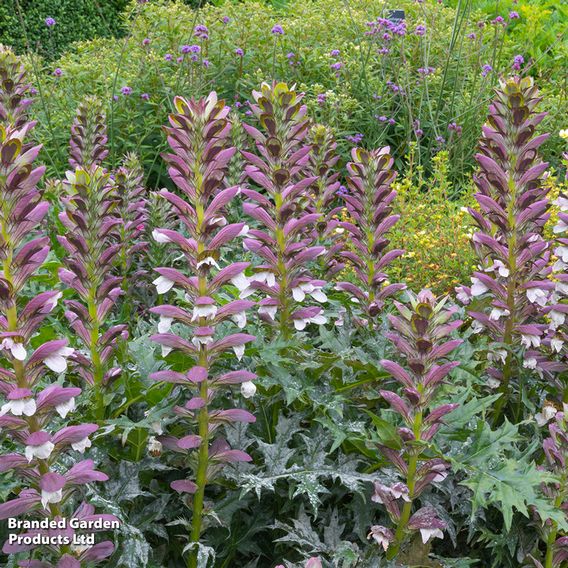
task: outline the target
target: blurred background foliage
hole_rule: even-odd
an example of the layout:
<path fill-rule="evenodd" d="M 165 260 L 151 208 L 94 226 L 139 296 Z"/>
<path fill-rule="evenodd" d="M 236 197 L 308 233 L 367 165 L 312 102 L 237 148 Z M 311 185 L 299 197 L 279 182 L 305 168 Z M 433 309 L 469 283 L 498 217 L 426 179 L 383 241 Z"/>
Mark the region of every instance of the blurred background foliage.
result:
<path fill-rule="evenodd" d="M 443 293 L 467 279 L 474 262 L 464 208 L 471 203 L 473 156 L 497 78 L 513 73 L 532 75 L 544 96 L 542 107 L 550 113 L 540 128 L 553 134 L 542 149 L 556 172 L 550 182 L 563 177 L 561 157 L 567 146 L 559 132 L 567 128 L 568 4 L 544 0 L 502 1 L 468 0 L 347 0 L 187 1 L 87 0 L 11 0 L 0 5 L 0 40 L 23 52 L 39 96 L 35 103 L 36 135 L 44 144 L 43 157 L 50 175 L 62 178 L 66 169 L 69 130 L 77 105 L 88 95 L 99 96 L 107 112 L 111 153 L 108 164 L 115 167 L 127 151 L 139 154 L 150 190 L 169 184 L 160 153 L 166 148 L 161 126 L 166 123 L 174 95 L 201 96 L 214 89 L 230 103 L 237 118 L 250 122 L 247 101 L 262 81 L 283 80 L 303 91 L 312 121 L 327 125 L 337 139 L 342 168 L 354 144 L 369 148 L 390 144 L 399 174 L 397 207 L 402 219 L 395 229 L 397 242 L 408 252 L 390 268 L 393 280 L 406 280 L 416 289 L 426 286 Z M 405 10 L 406 33 L 387 38 L 376 27 L 377 18 L 388 16 L 392 8 Z M 208 27 L 201 37 L 194 32 L 196 24 Z M 183 46 L 196 46 L 198 52 L 182 53 Z M 282 26 L 284 34 L 270 33 L 275 24 Z M 57 21 L 51 28 L 44 23 L 49 16 Z M 516 57 L 523 61 L 514 69 Z"/>

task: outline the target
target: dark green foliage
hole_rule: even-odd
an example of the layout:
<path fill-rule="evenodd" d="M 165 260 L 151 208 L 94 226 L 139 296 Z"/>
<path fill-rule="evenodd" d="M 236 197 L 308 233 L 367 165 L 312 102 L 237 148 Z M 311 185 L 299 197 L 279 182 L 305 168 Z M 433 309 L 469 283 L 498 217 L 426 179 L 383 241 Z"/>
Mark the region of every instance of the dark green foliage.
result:
<path fill-rule="evenodd" d="M 51 59 L 58 56 L 73 42 L 91 39 L 97 36 L 119 36 L 123 31 L 121 14 L 128 4 L 128 0 L 3 0 L 0 4 L 0 42 L 12 46 L 17 53 L 23 53 L 28 47 Z M 52 27 L 48 27 L 44 20 L 49 17 L 54 18 L 57 23 Z"/>

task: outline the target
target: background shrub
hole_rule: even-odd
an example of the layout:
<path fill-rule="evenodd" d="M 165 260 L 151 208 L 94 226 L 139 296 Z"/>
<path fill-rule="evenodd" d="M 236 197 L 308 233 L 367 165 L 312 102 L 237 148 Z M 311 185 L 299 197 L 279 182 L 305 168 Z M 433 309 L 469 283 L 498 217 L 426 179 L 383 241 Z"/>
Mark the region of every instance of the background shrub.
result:
<path fill-rule="evenodd" d="M 62 54 L 72 42 L 87 40 L 96 37 L 120 36 L 123 32 L 123 22 L 122 13 L 128 4 L 128 0 L 10 0 L 0 5 L 0 42 L 12 46 L 16 52 L 23 53 L 28 47 L 49 58 L 53 58 Z M 47 26 L 45 20 L 49 17 L 54 18 L 57 23 L 51 27 Z"/>

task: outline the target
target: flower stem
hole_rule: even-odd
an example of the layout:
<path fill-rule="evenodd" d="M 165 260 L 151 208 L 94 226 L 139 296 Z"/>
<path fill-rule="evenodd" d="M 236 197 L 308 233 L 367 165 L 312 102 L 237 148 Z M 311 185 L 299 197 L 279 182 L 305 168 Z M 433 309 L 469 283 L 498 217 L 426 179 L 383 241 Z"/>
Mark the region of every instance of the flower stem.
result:
<path fill-rule="evenodd" d="M 195 484 L 198 486 L 193 499 L 193 509 L 190 543 L 199 543 L 202 527 L 205 488 L 207 483 L 207 472 L 209 461 L 209 430 L 208 395 L 208 381 L 204 380 L 200 386 L 200 396 L 206 404 L 199 410 L 198 421 L 199 435 L 201 439 L 198 454 L 198 459 Z M 195 168 L 195 185 L 198 198 L 195 208 L 196 214 L 196 233 L 202 236 L 202 228 L 205 217 L 205 206 L 201 199 L 202 178 L 198 168 Z M 198 293 L 202 296 L 206 296 L 208 287 L 207 278 L 201 271 L 198 276 Z M 207 345 L 201 345 L 199 352 L 198 365 L 208 369 Z M 198 548 L 190 551 L 188 559 L 188 568 L 198 568 Z M 206 250 L 206 243 L 200 238 L 197 244 L 198 256 Z M 199 318 L 199 325 L 205 325 L 205 318 Z M 199 153 L 195 163 L 201 162 Z"/>
<path fill-rule="evenodd" d="M 96 298 L 95 297 L 96 292 L 92 289 L 88 302 L 88 309 L 91 320 L 90 341 L 89 347 L 91 360 L 93 367 L 93 384 L 95 391 L 96 406 L 95 415 L 98 420 L 103 420 L 105 413 L 103 386 L 104 373 L 98 346 L 100 333 L 100 329 L 97 312 Z"/>
<path fill-rule="evenodd" d="M 508 222 L 510 230 L 510 235 L 507 240 L 509 269 L 509 279 L 507 285 L 507 308 L 510 313 L 506 321 L 503 342 L 507 349 L 507 353 L 503 369 L 503 376 L 499 391 L 502 395 L 496 402 L 493 418 L 493 425 L 499 425 L 502 413 L 510 397 L 510 388 L 509 384 L 513 373 L 513 355 L 510 349 L 513 343 L 513 333 L 515 322 L 515 312 L 516 306 L 515 302 L 517 264 L 516 252 L 517 240 L 517 235 L 515 217 L 516 195 L 516 184 L 511 176 L 509 179 L 509 187 L 511 194 L 507 209 L 508 215 Z"/>
<path fill-rule="evenodd" d="M 554 549 L 558 532 L 557 522 L 551 521 L 551 528 L 546 542 L 547 548 L 544 565 L 544 568 L 553 568 L 554 553 Z M 564 490 L 566 482 L 566 476 L 563 475 L 560 482 L 560 490 L 554 502 L 554 508 L 558 510 L 561 508 L 564 498 Z"/>
<path fill-rule="evenodd" d="M 412 454 L 409 456 L 406 483 L 408 490 L 408 501 L 404 503 L 403 510 L 398 522 L 395 534 L 395 542 L 387 549 L 387 559 L 392 560 L 398 555 L 411 514 L 416 483 L 416 476 L 419 454 L 419 450 L 413 449 Z M 413 428 L 416 441 L 420 441 L 420 433 L 423 419 L 422 412 L 419 412 L 415 415 Z"/>
<path fill-rule="evenodd" d="M 201 438 L 198 455 L 198 465 L 196 477 L 197 490 L 194 496 L 191 535 L 189 540 L 193 543 L 198 543 L 200 539 L 202 524 L 204 497 L 205 489 L 207 482 L 207 471 L 209 459 L 208 444 L 209 417 L 207 404 L 200 409 L 198 421 L 199 427 L 199 434 Z M 188 560 L 188 568 L 197 568 L 197 559 L 198 551 L 196 549 L 190 553 Z M 206 380 L 201 383 L 200 390 L 200 395 L 203 400 L 207 401 L 208 386 Z M 200 365 L 206 364 L 206 355 L 204 358 L 200 353 Z M 204 353 L 206 349 L 202 348 L 200 352 Z"/>

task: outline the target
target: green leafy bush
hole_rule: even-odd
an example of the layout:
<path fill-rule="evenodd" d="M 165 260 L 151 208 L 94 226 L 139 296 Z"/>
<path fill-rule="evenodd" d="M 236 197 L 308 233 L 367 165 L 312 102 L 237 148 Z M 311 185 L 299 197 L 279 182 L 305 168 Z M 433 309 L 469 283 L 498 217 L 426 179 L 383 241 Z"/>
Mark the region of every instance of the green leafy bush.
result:
<path fill-rule="evenodd" d="M 322 0 L 288 2 L 285 12 L 251 0 L 239 4 L 208 5 L 196 12 L 181 2 L 157 1 L 130 5 L 126 37 L 122 40 L 99 38 L 79 45 L 35 78 L 44 84 L 42 105 L 37 105 L 38 115 L 49 132 L 42 132 L 52 165 L 61 174 L 64 163 L 62 151 L 73 110 L 87 92 L 99 95 L 108 107 L 109 135 L 115 148 L 114 161 L 125 151 L 139 151 L 152 185 L 161 184 L 165 175 L 156 155 L 163 148 L 155 134 L 162 124 L 175 94 L 205 94 L 212 88 L 239 107 L 251 89 L 264 80 L 285 79 L 306 93 L 306 102 L 314 119 L 331 127 L 337 139 L 340 153 L 345 157 L 354 139 L 367 148 L 390 144 L 400 169 L 413 143 L 416 161 L 427 173 L 433 170 L 432 158 L 441 148 L 449 151 L 449 178 L 463 181 L 472 169 L 472 155 L 485 107 L 499 74 L 508 73 L 519 42 L 513 42 L 507 28 L 468 6 L 455 9 L 432 2 L 417 3 L 410 0 L 402 0 L 395 6 L 406 10 L 406 33 L 388 35 L 377 20 L 388 14 L 391 3 L 366 0 L 330 3 Z M 560 116 L 564 86 L 554 83 L 549 86 L 552 117 Z M 548 142 L 547 151 L 556 162 L 561 154 L 557 138 Z M 532 73 L 547 73 L 536 64 L 532 65 L 527 54 L 525 67 Z M 192 32 L 197 24 L 207 26 L 207 37 L 198 37 Z M 183 46 L 197 45 L 199 53 L 180 53 Z M 283 34 L 270 33 L 274 25 L 281 25 Z M 525 27 L 522 19 L 510 25 Z M 52 76 L 56 68 L 61 70 L 60 76 Z M 122 87 L 128 87 L 127 95 L 121 93 Z"/>
<path fill-rule="evenodd" d="M 128 4 L 128 0 L 11 0 L 0 4 L 0 42 L 12 46 L 16 51 L 21 53 L 30 48 L 51 59 L 63 53 L 73 42 L 92 39 L 97 36 L 118 36 L 123 34 L 123 24 L 122 13 Z M 54 26 L 46 25 L 46 18 L 52 18 L 56 21 Z"/>

